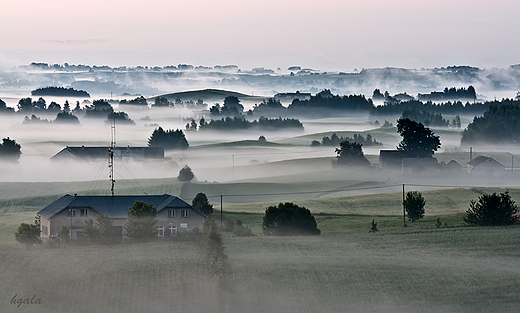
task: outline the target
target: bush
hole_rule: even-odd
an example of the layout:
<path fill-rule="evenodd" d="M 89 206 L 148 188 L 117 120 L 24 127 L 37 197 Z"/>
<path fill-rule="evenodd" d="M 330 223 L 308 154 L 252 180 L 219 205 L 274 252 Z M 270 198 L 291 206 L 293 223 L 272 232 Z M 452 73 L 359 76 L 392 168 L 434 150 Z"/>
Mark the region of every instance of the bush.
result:
<path fill-rule="evenodd" d="M 424 208 L 425 202 L 421 192 L 411 191 L 406 194 L 406 197 L 404 203 L 405 208 L 408 218 L 413 222 L 420 219 L 424 217 L 425 212 Z"/>
<path fill-rule="evenodd" d="M 518 215 L 519 211 L 517 206 L 510 196 L 508 191 L 499 195 L 495 193 L 491 195 L 483 195 L 479 197 L 478 201 L 471 200 L 469 209 L 467 211 L 467 216 L 463 218 L 464 222 L 475 225 L 486 226 L 496 226 L 511 225 L 516 223 L 520 220 Z"/>
<path fill-rule="evenodd" d="M 185 165 L 179 172 L 177 179 L 182 182 L 188 182 L 195 178 L 194 174 L 189 166 Z"/>
<path fill-rule="evenodd" d="M 315 219 L 311 214 L 309 210 L 304 207 L 300 207 L 292 203 L 287 202 L 286 204 L 281 203 L 277 206 L 271 206 L 266 209 L 262 226 L 265 234 L 270 235 L 278 235 L 282 236 L 291 235 L 318 235 L 322 232 L 317 227 Z"/>
<path fill-rule="evenodd" d="M 378 232 L 379 230 L 377 228 L 377 222 L 374 221 L 376 220 L 372 220 L 371 224 L 371 228 L 369 232 Z"/>
<path fill-rule="evenodd" d="M 40 229 L 39 225 L 29 224 L 25 223 L 21 223 L 16 232 L 15 233 L 15 239 L 18 243 L 23 244 L 29 249 L 32 245 L 41 244 L 43 243 L 40 237 Z"/>

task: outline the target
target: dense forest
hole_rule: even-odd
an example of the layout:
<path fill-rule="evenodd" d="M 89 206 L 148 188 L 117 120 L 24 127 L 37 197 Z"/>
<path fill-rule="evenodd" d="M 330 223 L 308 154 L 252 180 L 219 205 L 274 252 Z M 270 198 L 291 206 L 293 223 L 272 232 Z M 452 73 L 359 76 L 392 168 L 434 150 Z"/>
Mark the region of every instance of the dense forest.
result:
<path fill-rule="evenodd" d="M 502 105 L 520 103 L 520 101 L 509 99 L 503 99 L 500 101 L 489 101 L 472 103 L 467 101 L 464 105 L 461 101 L 438 103 L 434 103 L 430 101 L 424 102 L 415 100 L 392 102 L 393 103 L 387 102 L 380 106 L 375 106 L 371 108 L 370 113 L 371 117 L 388 116 L 398 116 L 402 114 L 404 110 L 411 110 L 426 111 L 438 114 L 453 115 L 481 115 L 492 105 Z"/>
<path fill-rule="evenodd" d="M 294 99 L 288 108 L 290 111 L 303 112 L 312 109 L 327 109 L 347 111 L 365 112 L 370 110 L 374 107 L 371 99 L 367 99 L 364 95 L 343 95 L 345 96 L 334 95 L 328 90 L 324 90 L 307 100 Z"/>
<path fill-rule="evenodd" d="M 338 136 L 334 133 L 330 136 L 324 136 L 321 141 L 315 140 L 311 141 L 311 146 L 329 146 L 338 147 L 341 142 L 346 141 L 359 144 L 363 146 L 379 146 L 383 143 L 377 141 L 368 133 L 365 138 L 362 134 L 353 134 L 353 138 L 349 137 Z"/>
<path fill-rule="evenodd" d="M 468 126 L 462 133 L 461 144 L 475 144 L 484 143 L 489 144 L 491 143 L 496 144 L 503 143 L 515 144 L 520 143 L 520 104 L 518 100 L 516 103 L 509 103 L 501 105 L 491 105 L 483 116 L 476 116 Z"/>
<path fill-rule="evenodd" d="M 230 118 L 229 116 L 207 122 L 203 118 L 199 122 L 199 126 L 193 119 L 191 123 L 186 125 L 186 131 L 192 131 L 198 130 L 231 130 L 242 129 L 261 128 L 266 130 L 289 129 L 303 130 L 303 124 L 298 119 L 284 118 L 271 118 L 261 117 L 257 120 L 250 121 L 246 119 L 246 117 L 242 115 L 238 115 Z"/>
<path fill-rule="evenodd" d="M 442 101 L 464 99 L 468 99 L 474 101 L 478 98 L 474 87 L 470 85 L 467 89 L 463 87 L 459 89 L 453 87 L 448 89 L 447 86 L 443 92 L 432 92 L 429 94 L 418 94 L 418 100 L 425 101 Z"/>
<path fill-rule="evenodd" d="M 34 96 L 50 96 L 67 97 L 71 97 L 90 98 L 90 94 L 87 92 L 83 90 L 76 90 L 72 88 L 56 87 L 42 87 L 44 88 L 39 88 L 35 90 L 31 91 L 31 95 Z"/>

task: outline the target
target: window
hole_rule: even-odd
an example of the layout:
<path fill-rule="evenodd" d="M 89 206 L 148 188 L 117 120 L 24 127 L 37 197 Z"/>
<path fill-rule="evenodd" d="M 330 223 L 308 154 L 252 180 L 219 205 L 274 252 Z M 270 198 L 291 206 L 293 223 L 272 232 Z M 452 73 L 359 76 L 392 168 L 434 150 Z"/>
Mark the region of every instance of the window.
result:
<path fill-rule="evenodd" d="M 175 210 L 173 209 L 169 209 L 168 212 L 168 217 L 170 218 L 174 218 L 175 216 Z"/>
<path fill-rule="evenodd" d="M 42 226 L 42 233 L 46 235 L 48 234 L 48 227 L 43 225 Z"/>
<path fill-rule="evenodd" d="M 158 227 L 158 235 L 156 236 L 164 236 L 164 227 Z"/>
<path fill-rule="evenodd" d="M 80 216 L 86 216 L 84 217 L 88 216 L 88 209 L 84 208 L 86 209 L 81 209 L 80 212 Z"/>
<path fill-rule="evenodd" d="M 68 217 L 75 217 L 76 215 L 76 210 L 74 209 L 69 209 L 68 212 Z"/>
<path fill-rule="evenodd" d="M 170 236 L 173 236 L 177 234 L 177 228 L 174 226 L 169 226 L 170 234 Z"/>
<path fill-rule="evenodd" d="M 181 212 L 181 217 L 184 218 L 188 218 L 189 216 L 189 210 L 187 209 L 182 209 Z"/>

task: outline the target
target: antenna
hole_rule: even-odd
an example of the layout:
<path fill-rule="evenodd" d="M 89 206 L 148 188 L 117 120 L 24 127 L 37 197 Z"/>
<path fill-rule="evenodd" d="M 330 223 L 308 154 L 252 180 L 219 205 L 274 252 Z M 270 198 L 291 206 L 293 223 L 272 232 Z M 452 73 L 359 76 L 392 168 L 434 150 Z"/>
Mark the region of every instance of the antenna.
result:
<path fill-rule="evenodd" d="M 114 187 L 115 183 L 114 176 L 114 152 L 116 141 L 115 143 L 116 138 L 115 125 L 115 116 L 113 116 L 111 124 L 111 142 L 108 152 L 109 150 L 109 166 L 110 172 L 109 176 L 111 183 L 111 195 L 114 196 Z"/>

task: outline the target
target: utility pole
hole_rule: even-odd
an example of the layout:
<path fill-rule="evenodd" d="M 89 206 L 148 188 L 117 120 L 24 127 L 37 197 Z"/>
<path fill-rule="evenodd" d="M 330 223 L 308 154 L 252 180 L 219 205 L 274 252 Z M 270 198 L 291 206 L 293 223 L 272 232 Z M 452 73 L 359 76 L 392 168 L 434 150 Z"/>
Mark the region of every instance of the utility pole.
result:
<path fill-rule="evenodd" d="M 114 159 L 115 139 L 116 134 L 115 131 L 115 115 L 112 120 L 111 127 L 111 142 L 109 150 L 109 164 L 110 172 L 109 176 L 111 183 L 111 195 L 114 196 L 114 187 L 115 183 L 114 176 Z"/>
<path fill-rule="evenodd" d="M 404 227 L 408 226 L 406 224 L 406 218 L 405 201 L 405 184 L 403 184 L 402 196 L 403 202 L 403 219 Z"/>
<path fill-rule="evenodd" d="M 223 201 L 223 197 L 221 194 L 220 198 L 221 202 L 220 200 L 220 209 L 221 207 L 220 216 L 220 220 L 221 226 L 220 230 L 222 234 L 223 224 L 223 212 L 222 205 Z"/>

